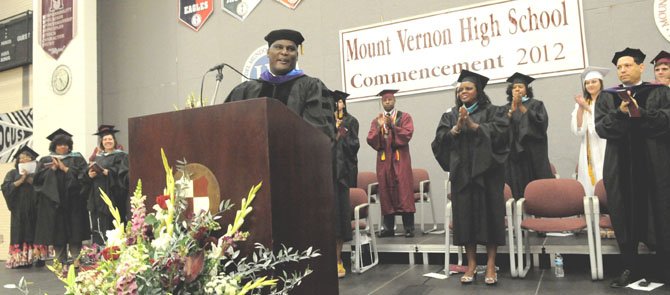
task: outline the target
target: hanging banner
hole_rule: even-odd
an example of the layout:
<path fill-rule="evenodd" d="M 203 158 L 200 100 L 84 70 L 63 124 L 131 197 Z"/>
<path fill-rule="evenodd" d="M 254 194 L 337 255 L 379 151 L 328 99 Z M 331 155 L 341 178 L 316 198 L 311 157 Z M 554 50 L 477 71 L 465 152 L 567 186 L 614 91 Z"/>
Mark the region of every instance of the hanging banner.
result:
<path fill-rule="evenodd" d="M 178 0 L 178 10 L 179 20 L 184 24 L 193 30 L 197 32 L 204 24 L 212 13 L 214 9 L 214 5 L 213 0 Z"/>
<path fill-rule="evenodd" d="M 295 10 L 299 4 L 300 4 L 301 0 L 276 0 L 276 1 L 289 8 Z"/>
<path fill-rule="evenodd" d="M 261 0 L 221 0 L 221 6 L 224 11 L 242 22 L 252 12 Z"/>
<path fill-rule="evenodd" d="M 0 160 L 4 163 L 10 163 L 18 150 L 25 145 L 32 146 L 33 122 L 33 117 L 32 108 L 1 114 L 0 115 Z"/>
<path fill-rule="evenodd" d="M 587 66 L 581 0 L 548 0 L 542 1 L 524 0 L 488 2 L 404 19 L 340 31 L 340 49 L 342 67 L 343 91 L 351 94 L 351 98 L 373 98 L 380 90 L 388 88 L 400 89 L 400 95 L 436 91 L 452 88 L 461 70 L 465 69 L 483 74 L 491 79 L 489 84 L 503 82 L 515 72 L 520 72 L 537 78 L 578 73 Z"/>
<path fill-rule="evenodd" d="M 39 41 L 41 47 L 51 56 L 55 59 L 58 59 L 72 39 L 76 34 L 76 0 L 41 0 L 39 20 L 39 28 L 40 32 Z"/>

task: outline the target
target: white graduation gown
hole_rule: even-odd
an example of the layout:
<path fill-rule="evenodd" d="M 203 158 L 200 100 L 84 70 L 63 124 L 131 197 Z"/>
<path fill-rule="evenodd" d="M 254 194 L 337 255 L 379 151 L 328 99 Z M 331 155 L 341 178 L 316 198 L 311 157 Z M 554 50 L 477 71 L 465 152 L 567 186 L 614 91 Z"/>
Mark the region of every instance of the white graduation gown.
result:
<path fill-rule="evenodd" d="M 595 101 L 590 106 L 591 113 L 584 111 L 581 129 L 577 125 L 577 113 L 580 105 L 576 104 L 571 116 L 571 131 L 580 138 L 580 147 L 577 174 L 577 180 L 581 182 L 587 195 L 593 195 L 595 185 L 592 181 L 588 171 L 587 148 L 587 134 L 590 148 L 591 159 L 596 182 L 603 178 L 603 167 L 606 145 L 606 140 L 599 137 L 595 130 L 594 115 L 594 109 Z"/>

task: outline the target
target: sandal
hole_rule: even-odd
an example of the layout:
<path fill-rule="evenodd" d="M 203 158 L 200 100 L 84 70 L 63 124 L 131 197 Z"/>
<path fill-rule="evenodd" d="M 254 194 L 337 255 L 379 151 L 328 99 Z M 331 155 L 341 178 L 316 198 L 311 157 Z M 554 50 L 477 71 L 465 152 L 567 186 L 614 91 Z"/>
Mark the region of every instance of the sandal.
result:
<path fill-rule="evenodd" d="M 477 273 L 476 270 L 473 273 L 473 275 L 469 276 L 465 274 L 460 278 L 461 285 L 462 284 L 471 284 L 476 278 Z"/>
<path fill-rule="evenodd" d="M 484 282 L 485 280 L 486 285 L 496 285 L 498 280 L 497 273 L 495 273 L 493 277 L 490 277 L 486 276 Z"/>

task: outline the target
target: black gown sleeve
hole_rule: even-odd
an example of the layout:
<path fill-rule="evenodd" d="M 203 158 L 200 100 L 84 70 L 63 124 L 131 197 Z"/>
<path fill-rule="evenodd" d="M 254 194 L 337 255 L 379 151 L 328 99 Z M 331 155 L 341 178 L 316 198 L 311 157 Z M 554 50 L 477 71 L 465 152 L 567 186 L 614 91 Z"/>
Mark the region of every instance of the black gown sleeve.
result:
<path fill-rule="evenodd" d="M 14 186 L 14 182 L 20 178 L 20 175 L 15 168 L 7 173 L 4 180 L 2 184 L 2 192 L 6 202 L 9 211 L 11 211 L 15 208 L 17 187 Z"/>
<path fill-rule="evenodd" d="M 612 94 L 608 92 L 603 91 L 596 102 L 595 109 L 595 126 L 597 134 L 603 139 L 612 140 L 619 140 L 628 135 L 630 126 L 629 118 L 628 114 L 621 112 L 619 108 L 621 101 Z"/>

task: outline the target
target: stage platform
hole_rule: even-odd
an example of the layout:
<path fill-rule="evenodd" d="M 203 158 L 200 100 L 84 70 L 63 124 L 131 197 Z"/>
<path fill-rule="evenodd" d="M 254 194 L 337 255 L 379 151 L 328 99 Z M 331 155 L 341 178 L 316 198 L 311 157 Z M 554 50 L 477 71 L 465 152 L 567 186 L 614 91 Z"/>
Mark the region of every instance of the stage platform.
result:
<path fill-rule="evenodd" d="M 421 234 L 417 225 L 416 235 L 412 238 L 407 238 L 399 235 L 394 237 L 376 238 L 378 250 L 380 254 L 406 255 L 408 264 L 436 264 L 433 259 L 441 260 L 443 263 L 443 258 L 436 257 L 440 255 L 444 256 L 446 246 L 444 231 L 442 230 L 440 234 Z M 530 238 L 531 244 L 530 251 L 536 258 L 540 254 L 582 254 L 588 256 L 589 251 L 586 231 L 579 233 L 562 237 L 540 235 L 536 233 L 531 233 Z M 603 255 L 619 254 L 619 249 L 615 239 L 601 239 Z M 508 245 L 498 247 L 498 254 L 509 254 L 509 249 Z M 641 254 L 647 254 L 651 252 L 642 244 L 639 249 Z M 351 243 L 346 243 L 342 250 L 350 253 L 351 249 Z M 457 252 L 458 248 L 452 245 L 450 251 L 454 256 Z M 485 247 L 480 245 L 478 248 L 478 253 L 485 253 Z M 396 231 L 398 234 L 404 232 L 400 225 Z M 440 230 L 444 228 L 443 224 L 438 224 L 437 228 Z M 538 259 L 533 259 L 537 266 Z M 432 224 L 424 228 L 432 228 Z M 453 257 L 451 261 L 457 261 Z"/>

